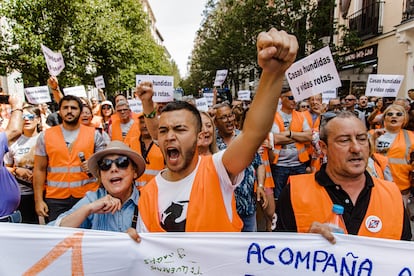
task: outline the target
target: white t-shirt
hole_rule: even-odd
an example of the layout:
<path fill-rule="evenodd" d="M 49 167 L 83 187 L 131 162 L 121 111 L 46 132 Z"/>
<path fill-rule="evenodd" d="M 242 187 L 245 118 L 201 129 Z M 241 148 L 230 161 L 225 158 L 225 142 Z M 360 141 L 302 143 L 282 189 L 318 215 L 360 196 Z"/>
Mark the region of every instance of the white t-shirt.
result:
<path fill-rule="evenodd" d="M 390 148 L 395 139 L 398 134 L 399 133 L 393 133 L 385 132 L 383 135 L 379 136 L 376 140 L 376 152 L 383 154 L 386 154 Z"/>
<path fill-rule="evenodd" d="M 161 175 L 164 170 L 157 174 L 155 178 L 158 189 L 158 214 L 161 225 L 164 223 L 175 223 L 179 229 L 179 224 L 184 224 L 187 216 L 187 210 L 191 191 L 194 180 L 201 158 L 200 156 L 195 170 L 186 177 L 178 181 L 167 181 Z M 225 168 L 222 162 L 222 157 L 225 150 L 213 154 L 213 162 L 218 175 L 225 207 L 230 221 L 232 220 L 232 201 L 234 189 L 238 186 L 243 179 L 244 175 L 244 170 L 237 176 L 233 182 L 231 181 Z M 138 232 L 149 232 L 142 220 L 141 216 L 139 216 L 137 227 Z"/>

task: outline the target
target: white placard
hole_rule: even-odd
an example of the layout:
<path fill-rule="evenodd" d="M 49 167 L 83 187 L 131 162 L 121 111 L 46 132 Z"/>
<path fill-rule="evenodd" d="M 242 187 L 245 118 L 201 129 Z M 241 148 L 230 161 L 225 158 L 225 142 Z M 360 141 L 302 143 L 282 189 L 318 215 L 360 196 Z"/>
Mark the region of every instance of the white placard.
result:
<path fill-rule="evenodd" d="M 237 92 L 238 96 L 238 100 L 247 101 L 251 101 L 251 91 L 249 90 L 241 90 Z"/>
<path fill-rule="evenodd" d="M 320 94 L 321 92 L 335 89 L 341 86 L 341 82 L 329 47 L 328 46 L 296 62 L 285 72 L 285 75 L 296 101 L 302 100 L 314 95 Z"/>
<path fill-rule="evenodd" d="M 104 89 L 105 87 L 105 83 L 103 75 L 101 75 L 94 78 L 96 88 L 100 89 Z"/>
<path fill-rule="evenodd" d="M 41 48 L 45 57 L 46 64 L 50 74 L 53 76 L 58 76 L 64 68 L 65 66 L 64 60 L 62 55 L 61 52 L 54 52 L 50 49 L 42 44 L 41 43 Z"/>
<path fill-rule="evenodd" d="M 257 276 L 268 275 L 288 276 L 295 275 L 380 275 L 405 276 L 414 275 L 414 251 L 412 242 L 370 238 L 348 235 L 335 234 L 337 242 L 334 246 L 317 234 L 273 233 L 141 233 L 141 243 L 137 243 L 124 233 L 24 224 L 2 223 L 0 227 L 0 270 L 3 275 L 97 275 L 108 276 L 131 275 L 201 275 L 205 276 L 228 275 L 253 275 Z"/>
<path fill-rule="evenodd" d="M 63 91 L 64 95 L 71 95 L 79 97 L 83 97 L 87 98 L 87 94 L 84 86 L 82 85 L 80 86 L 76 86 L 67 88 L 63 88 Z"/>
<path fill-rule="evenodd" d="M 213 104 L 214 97 L 214 93 L 212 92 L 203 92 L 203 95 L 204 97 L 207 101 L 208 106 L 211 107 Z"/>
<path fill-rule="evenodd" d="M 146 81 L 152 82 L 153 84 L 153 88 L 154 92 L 153 99 L 154 102 L 172 102 L 174 99 L 174 80 L 173 76 L 150 75 L 136 75 L 136 85 L 138 86 L 141 82 Z"/>
<path fill-rule="evenodd" d="M 129 101 L 128 99 L 129 106 L 132 112 L 139 113 L 143 111 L 142 103 L 141 100 L 137 99 L 130 99 Z"/>
<path fill-rule="evenodd" d="M 25 88 L 25 94 L 27 99 L 29 103 L 34 104 L 39 104 L 51 102 L 51 99 L 49 91 L 48 86 L 42 86 L 38 87 L 31 87 Z"/>
<path fill-rule="evenodd" d="M 216 73 L 215 81 L 214 82 L 214 86 L 221 86 L 224 82 L 227 76 L 228 72 L 227 68 L 222 70 L 217 70 Z"/>
<path fill-rule="evenodd" d="M 331 90 L 327 91 L 324 91 L 322 94 L 322 102 L 325 103 L 329 103 L 329 100 L 333 98 L 336 98 L 337 97 L 337 93 L 336 90 Z"/>
<path fill-rule="evenodd" d="M 7 80 L 8 94 L 11 95 L 16 95 L 24 99 L 24 83 L 22 75 L 20 72 L 14 70 L 13 72 L 8 75 L 7 76 Z"/>
<path fill-rule="evenodd" d="M 203 97 L 203 98 L 196 99 L 196 106 L 199 111 L 203 111 L 207 112 L 208 110 L 208 104 L 207 99 Z"/>
<path fill-rule="evenodd" d="M 404 77 L 403 75 L 386 75 L 370 74 L 368 77 L 365 94 L 366 96 L 387 97 L 397 97 L 400 87 L 403 81 Z"/>

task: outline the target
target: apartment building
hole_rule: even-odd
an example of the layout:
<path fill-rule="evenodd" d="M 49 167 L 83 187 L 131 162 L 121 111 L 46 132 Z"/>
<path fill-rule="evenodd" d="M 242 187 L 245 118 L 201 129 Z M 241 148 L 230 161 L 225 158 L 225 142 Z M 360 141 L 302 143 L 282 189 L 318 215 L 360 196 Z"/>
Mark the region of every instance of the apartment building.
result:
<path fill-rule="evenodd" d="M 356 31 L 358 35 L 363 41 L 363 46 L 354 52 L 346 53 L 342 56 L 342 62 L 337 66 L 342 83 L 342 87 L 339 90 L 339 96 L 343 96 L 350 93 L 357 95 L 364 94 L 367 80 L 369 74 L 380 74 L 403 75 L 404 79 L 398 94 L 399 97 L 405 97 L 408 89 L 414 87 L 414 78 L 413 80 L 414 68 L 413 48 L 414 40 L 414 0 L 395 0 L 389 1 L 367 0 L 338 0 L 334 13 L 335 18 L 339 23 L 347 26 L 352 30 Z M 336 44 L 341 39 L 340 35 L 333 38 Z"/>

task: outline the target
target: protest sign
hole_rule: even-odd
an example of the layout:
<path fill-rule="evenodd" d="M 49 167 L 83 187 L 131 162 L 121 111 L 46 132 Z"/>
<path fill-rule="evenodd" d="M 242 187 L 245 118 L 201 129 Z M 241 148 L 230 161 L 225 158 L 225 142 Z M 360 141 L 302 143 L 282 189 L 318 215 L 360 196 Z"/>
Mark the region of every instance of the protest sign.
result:
<path fill-rule="evenodd" d="M 14 95 L 22 98 L 23 100 L 24 98 L 24 84 L 22 74 L 19 72 L 14 70 L 8 75 L 7 76 L 7 80 L 8 94 L 10 95 Z"/>
<path fill-rule="evenodd" d="M 298 61 L 291 65 L 289 69 L 284 73 L 289 84 L 296 101 L 302 100 L 314 95 L 320 94 L 324 91 L 332 90 L 341 86 L 341 82 L 330 51 L 328 46 Z"/>
<path fill-rule="evenodd" d="M 207 112 L 208 110 L 208 104 L 207 99 L 203 97 L 203 98 L 196 99 L 196 106 L 199 111 L 203 111 Z"/>
<path fill-rule="evenodd" d="M 43 52 L 49 73 L 53 76 L 57 76 L 61 73 L 65 66 L 64 60 L 62 55 L 61 52 L 54 52 L 50 49 L 42 44 L 41 43 L 41 48 Z"/>
<path fill-rule="evenodd" d="M 94 78 L 96 88 L 100 89 L 104 89 L 105 88 L 105 84 L 104 77 L 101 75 Z"/>
<path fill-rule="evenodd" d="M 222 70 L 217 70 L 216 73 L 215 81 L 214 82 L 214 86 L 221 86 L 224 82 L 227 76 L 228 72 L 227 68 Z"/>
<path fill-rule="evenodd" d="M 38 87 L 33 87 L 25 88 L 25 94 L 27 99 L 29 103 L 34 104 L 39 104 L 51 102 L 51 99 L 49 91 L 48 86 L 42 86 Z"/>
<path fill-rule="evenodd" d="M 87 94 L 84 86 L 82 84 L 81 86 L 77 86 L 73 87 L 65 88 L 63 90 L 64 95 L 71 95 L 79 97 L 86 97 L 87 99 Z"/>
<path fill-rule="evenodd" d="M 203 95 L 207 102 L 207 104 L 210 108 L 213 104 L 214 96 L 214 93 L 212 92 L 203 92 Z"/>
<path fill-rule="evenodd" d="M 386 75 L 370 74 L 368 77 L 365 94 L 366 96 L 387 97 L 396 97 L 402 83 L 404 76 L 400 75 Z"/>
<path fill-rule="evenodd" d="M 128 99 L 129 106 L 132 112 L 139 113 L 143 111 L 142 103 L 141 100 L 137 99 L 130 99 L 129 101 Z"/>
<path fill-rule="evenodd" d="M 370 238 L 340 234 L 335 234 L 337 242 L 334 246 L 318 234 L 269 233 L 140 233 L 141 243 L 134 242 L 127 234 L 123 233 L 37 225 L 2 223 L 0 227 L 0 274 L 5 275 L 108 275 L 112 276 L 125 275 L 278 275 L 367 275 L 408 276 L 414 274 L 414 252 L 412 242 Z"/>
<path fill-rule="evenodd" d="M 251 91 L 249 90 L 241 90 L 237 92 L 238 96 L 238 100 L 247 101 L 251 101 Z"/>
<path fill-rule="evenodd" d="M 173 83 L 174 85 L 174 80 L 173 76 L 148 75 L 136 75 L 136 85 L 138 86 L 141 82 L 145 81 L 154 83 L 153 84 L 153 92 L 154 90 L 153 101 L 156 102 L 170 102 L 174 100 L 174 90 Z"/>
<path fill-rule="evenodd" d="M 322 102 L 325 103 L 329 103 L 329 100 L 337 97 L 337 93 L 336 90 L 327 90 L 329 91 L 324 91 L 322 94 Z"/>

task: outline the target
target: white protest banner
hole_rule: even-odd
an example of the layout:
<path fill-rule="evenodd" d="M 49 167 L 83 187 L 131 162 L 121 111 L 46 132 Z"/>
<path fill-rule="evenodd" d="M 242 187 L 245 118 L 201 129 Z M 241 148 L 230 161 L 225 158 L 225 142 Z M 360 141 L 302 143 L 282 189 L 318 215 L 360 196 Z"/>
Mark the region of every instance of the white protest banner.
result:
<path fill-rule="evenodd" d="M 105 84 L 104 77 L 101 75 L 94 78 L 96 88 L 99 88 L 97 89 L 101 88 L 101 89 L 105 88 Z"/>
<path fill-rule="evenodd" d="M 227 76 L 228 72 L 227 68 L 222 70 L 217 70 L 216 73 L 215 81 L 214 82 L 214 86 L 221 86 L 224 82 Z"/>
<path fill-rule="evenodd" d="M 16 95 L 21 98 L 24 99 L 24 85 L 23 78 L 21 73 L 15 70 L 8 75 L 7 76 L 7 82 L 8 94 L 11 95 Z"/>
<path fill-rule="evenodd" d="M 196 99 L 196 106 L 199 111 L 203 111 L 207 112 L 208 110 L 208 104 L 207 99 L 203 97 L 203 98 Z"/>
<path fill-rule="evenodd" d="M 208 106 L 211 107 L 213 104 L 214 97 L 214 93 L 212 92 L 203 92 L 203 96 L 207 101 Z"/>
<path fill-rule="evenodd" d="M 328 46 L 294 63 L 285 73 L 286 78 L 289 84 L 296 101 L 299 101 L 307 98 L 313 95 L 316 95 L 324 91 L 335 89 L 341 86 L 341 82 L 336 68 L 332 56 L 329 46 Z"/>
<path fill-rule="evenodd" d="M 414 275 L 414 251 L 412 242 L 370 238 L 347 235 L 335 234 L 337 242 L 334 246 L 317 234 L 273 233 L 141 233 L 141 243 L 136 243 L 125 233 L 99 231 L 81 229 L 24 224 L 2 223 L 0 227 L 0 271 L 2 275 L 101 275 L 105 276 L 134 275 L 274 275 L 370 275 L 405 276 Z"/>
<path fill-rule="evenodd" d="M 324 91 L 322 94 L 322 102 L 325 103 L 329 103 L 329 100 L 333 98 L 336 98 L 337 97 L 337 93 L 336 90 L 327 90 L 329 91 Z"/>
<path fill-rule="evenodd" d="M 154 92 L 153 99 L 154 102 L 170 102 L 174 100 L 174 90 L 173 83 L 174 85 L 174 80 L 173 76 L 150 75 L 136 75 L 136 85 L 138 86 L 141 82 L 146 81 L 152 82 L 153 84 L 153 88 Z"/>
<path fill-rule="evenodd" d="M 129 106 L 132 112 L 139 113 L 143 111 L 142 103 L 141 100 L 137 99 L 130 99 L 129 101 L 128 99 Z"/>
<path fill-rule="evenodd" d="M 249 101 L 251 101 L 251 91 L 249 90 L 240 90 L 240 92 L 239 90 L 237 94 L 238 96 L 238 100 Z"/>
<path fill-rule="evenodd" d="M 84 86 L 82 85 L 80 86 L 76 86 L 67 88 L 63 88 L 63 91 L 64 95 L 71 95 L 79 97 L 86 97 L 87 99 L 87 94 Z"/>
<path fill-rule="evenodd" d="M 53 76 L 58 76 L 64 68 L 65 66 L 64 60 L 62 55 L 61 52 L 54 52 L 50 49 L 42 44 L 41 43 L 41 48 L 43 52 L 49 73 Z"/>
<path fill-rule="evenodd" d="M 403 75 L 386 75 L 370 74 L 368 77 L 365 94 L 366 96 L 387 97 L 396 97 L 397 95 L 404 77 Z"/>
<path fill-rule="evenodd" d="M 48 86 L 42 86 L 38 87 L 31 87 L 25 88 L 25 91 L 26 97 L 29 103 L 34 104 L 38 104 L 51 102 L 51 99 L 49 91 Z"/>

